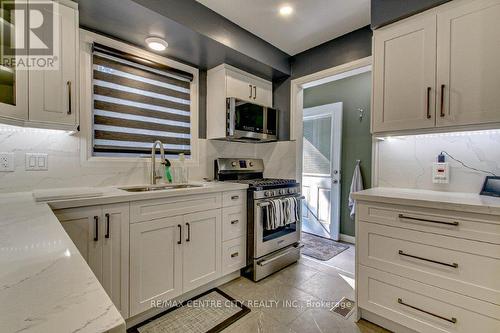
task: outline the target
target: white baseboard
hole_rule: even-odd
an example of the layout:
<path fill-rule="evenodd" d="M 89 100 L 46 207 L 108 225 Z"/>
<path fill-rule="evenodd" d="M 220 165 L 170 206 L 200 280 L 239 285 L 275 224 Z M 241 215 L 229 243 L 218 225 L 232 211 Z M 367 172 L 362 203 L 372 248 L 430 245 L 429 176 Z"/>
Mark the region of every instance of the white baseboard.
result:
<path fill-rule="evenodd" d="M 355 237 L 348 235 L 344 234 L 340 234 L 339 237 L 340 241 L 352 244 L 355 244 Z"/>

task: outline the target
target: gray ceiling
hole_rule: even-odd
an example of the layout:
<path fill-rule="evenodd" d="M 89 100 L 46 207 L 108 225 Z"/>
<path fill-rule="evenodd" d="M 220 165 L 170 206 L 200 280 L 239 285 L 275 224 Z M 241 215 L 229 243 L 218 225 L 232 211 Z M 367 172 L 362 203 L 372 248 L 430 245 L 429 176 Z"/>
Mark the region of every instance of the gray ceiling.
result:
<path fill-rule="evenodd" d="M 243 29 L 214 12 L 193 0 L 76 0 L 79 4 L 81 26 L 145 48 L 144 39 L 148 36 L 158 36 L 163 38 L 170 44 L 165 55 L 178 60 L 198 67 L 202 69 L 208 69 L 224 62 L 254 73 L 266 79 L 279 79 L 290 75 L 289 55 Z"/>

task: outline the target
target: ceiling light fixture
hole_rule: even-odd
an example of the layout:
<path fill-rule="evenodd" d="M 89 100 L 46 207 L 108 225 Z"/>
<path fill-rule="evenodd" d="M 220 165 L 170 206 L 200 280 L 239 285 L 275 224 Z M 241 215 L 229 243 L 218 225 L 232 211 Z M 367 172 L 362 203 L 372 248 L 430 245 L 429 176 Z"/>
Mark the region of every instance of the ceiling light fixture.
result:
<path fill-rule="evenodd" d="M 160 52 L 165 51 L 168 46 L 168 43 L 164 40 L 160 38 L 156 37 L 149 37 L 145 40 L 149 48 L 155 51 L 159 51 Z"/>
<path fill-rule="evenodd" d="M 285 6 L 280 7 L 279 11 L 280 15 L 284 16 L 288 16 L 292 14 L 293 12 L 293 7 L 292 7 L 288 5 L 283 5 Z"/>

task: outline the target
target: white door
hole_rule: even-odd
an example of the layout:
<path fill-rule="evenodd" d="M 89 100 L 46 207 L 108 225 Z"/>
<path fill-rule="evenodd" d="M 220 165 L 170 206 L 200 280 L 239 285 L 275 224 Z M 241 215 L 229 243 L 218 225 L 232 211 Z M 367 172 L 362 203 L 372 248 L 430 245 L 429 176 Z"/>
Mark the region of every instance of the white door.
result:
<path fill-rule="evenodd" d="M 305 196 L 303 208 L 303 231 L 338 240 L 340 229 L 340 171 L 342 124 L 342 103 L 336 103 L 304 109 L 303 128 L 304 126 L 303 149 L 302 192 Z"/>
<path fill-rule="evenodd" d="M 78 11 L 60 4 L 58 7 L 59 12 L 56 16 L 59 21 L 60 30 L 59 39 L 53 42 L 58 45 L 59 51 L 59 66 L 58 70 L 34 70 L 29 72 L 29 88 L 30 92 L 29 109 L 29 120 L 37 122 L 47 122 L 68 125 L 76 125 L 77 116 L 77 73 L 78 65 L 77 61 L 78 39 Z"/>
<path fill-rule="evenodd" d="M 435 86 L 436 74 L 436 14 L 432 12 L 418 15 L 396 25 L 374 31 L 373 108 L 373 132 L 388 132 L 396 130 L 431 128 L 435 126 L 435 99 L 436 91 Z"/>
<path fill-rule="evenodd" d="M 103 283 L 102 274 L 103 265 L 102 264 L 102 245 L 101 238 L 104 237 L 103 232 L 103 225 L 101 217 L 101 211 L 100 207 L 87 207 L 83 208 L 79 208 L 56 211 L 55 213 L 65 230 L 101 284 Z"/>
<path fill-rule="evenodd" d="M 128 287 L 129 265 L 129 250 L 128 246 L 129 242 L 129 203 L 119 204 L 103 206 L 103 211 L 102 216 L 103 220 L 102 227 L 103 231 L 101 240 L 103 244 L 103 270 L 102 285 L 109 296 L 124 318 L 128 318 Z"/>
<path fill-rule="evenodd" d="M 221 236 L 222 232 L 221 228 L 222 224 L 221 209 L 195 213 L 184 216 L 183 264 L 183 292 L 187 292 L 216 279 L 220 277 L 222 270 L 221 266 L 222 244 Z"/>
<path fill-rule="evenodd" d="M 453 2 L 438 12 L 438 41 L 437 45 L 438 65 L 438 73 L 437 82 L 439 89 L 437 119 L 438 126 L 476 124 L 492 122 L 500 122 L 500 95 L 498 91 L 500 84 L 500 0 L 479 0 L 477 1 L 469 1 Z"/>
<path fill-rule="evenodd" d="M 182 294 L 182 247 L 184 242 L 182 233 L 183 217 L 179 216 L 132 224 L 130 226 L 130 317 L 152 308 L 151 302 L 158 300 L 169 300 Z"/>
<path fill-rule="evenodd" d="M 28 120 L 28 71 L 24 69 L 17 69 L 8 65 L 8 61 L 11 57 L 5 57 L 4 54 L 0 54 L 0 117 L 5 117 L 12 120 Z M 2 27 L 1 31 L 6 38 L 1 38 L 0 42 L 3 46 L 7 46 L 11 45 L 15 47 L 15 39 L 11 40 L 11 36 L 15 36 L 17 29 L 24 31 L 24 26 L 17 28 L 12 12 L 6 10 L 2 12 L 0 23 Z M 18 21 L 18 24 L 24 25 L 24 22 Z"/>

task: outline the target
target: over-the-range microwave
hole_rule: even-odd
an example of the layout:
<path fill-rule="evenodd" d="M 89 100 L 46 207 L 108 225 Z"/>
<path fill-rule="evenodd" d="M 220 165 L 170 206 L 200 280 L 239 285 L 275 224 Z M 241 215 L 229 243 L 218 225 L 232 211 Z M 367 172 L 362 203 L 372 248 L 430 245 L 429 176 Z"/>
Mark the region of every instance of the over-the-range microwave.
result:
<path fill-rule="evenodd" d="M 269 108 L 246 101 L 235 98 L 226 98 L 227 112 L 226 140 L 245 142 L 266 142 L 277 141 L 278 137 L 278 111 L 272 108 Z"/>

